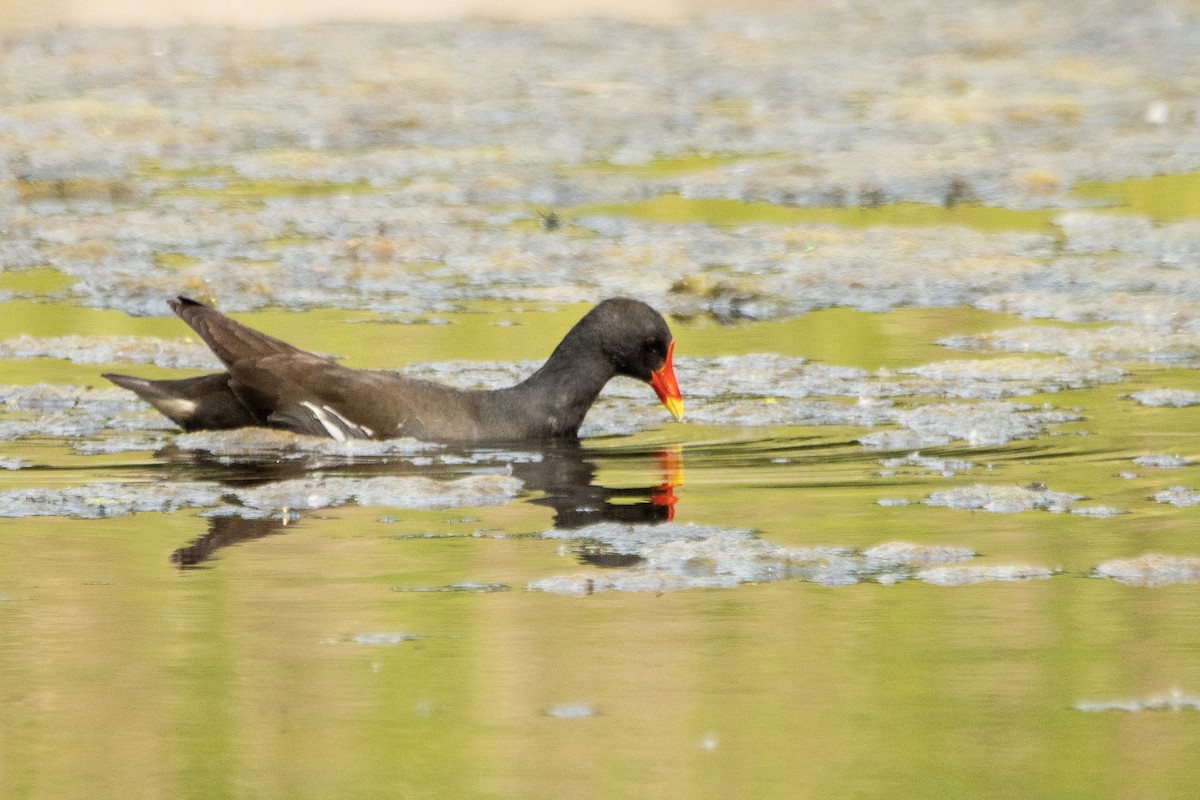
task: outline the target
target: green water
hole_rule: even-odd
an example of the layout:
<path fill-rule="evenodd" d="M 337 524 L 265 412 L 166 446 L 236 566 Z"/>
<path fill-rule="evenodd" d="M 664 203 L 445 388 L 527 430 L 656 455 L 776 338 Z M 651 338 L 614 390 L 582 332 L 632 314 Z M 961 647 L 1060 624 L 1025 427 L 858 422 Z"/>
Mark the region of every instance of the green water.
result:
<path fill-rule="evenodd" d="M 1195 485 L 1194 470 L 1133 469 L 1130 459 L 1149 452 L 1200 456 L 1200 408 L 1146 408 L 1126 399 L 1141 387 L 1200 389 L 1194 370 L 1134 365 L 1121 383 L 1018 399 L 1079 410 L 1083 420 L 1054 427 L 1053 434 L 992 448 L 948 446 L 925 452 L 991 465 L 951 477 L 910 471 L 881 476 L 880 458 L 854 442 L 863 429 L 797 426 L 765 428 L 667 423 L 632 436 L 599 436 L 584 444 L 591 487 L 613 493 L 600 508 L 650 507 L 655 487 L 673 483 L 675 522 L 755 529 L 769 543 L 864 548 L 892 540 L 972 548 L 983 563 L 1042 565 L 1061 571 L 1048 580 L 941 587 L 917 581 L 830 586 L 790 580 L 709 590 L 562 595 L 525 590 L 532 581 L 566 572 L 605 572 L 539 535 L 556 524 L 555 486 L 532 481 L 514 503 L 431 512 L 344 505 L 217 546 L 196 568 L 180 569 L 170 555 L 214 530 L 195 510 L 84 520 L 61 517 L 0 518 L 0 786 L 4 797 L 337 798 L 791 797 L 1186 798 L 1199 782 L 1200 715 L 1191 710 L 1080 712 L 1078 703 L 1200 691 L 1200 607 L 1195 584 L 1150 589 L 1087 577 L 1098 563 L 1150 553 L 1196 555 L 1195 513 L 1146 499 L 1171 484 Z M 263 311 L 238 318 L 275 335 L 371 369 L 450 359 L 542 359 L 585 308 L 480 302 L 445 316 L 449 325 L 399 324 L 354 311 Z M 876 371 L 979 356 L 938 348 L 939 338 L 1029 324 L 1014 317 L 960 308 L 866 313 L 834 308 L 785 321 L 726 326 L 703 320 L 673 321 L 680 357 L 778 353 Z M 0 491 L 116 479 L 140 484 L 231 478 L 233 467 L 172 462 L 147 451 L 84 457 L 53 436 L 6 442 L 0 453 L 37 466 L 0 473 Z M 35 297 L 3 304 L 0 338 L 73 334 L 185 337 L 180 322 L 39 302 Z M 1128 512 L 1105 520 L 1037 511 L 997 515 L 923 505 L 931 491 L 983 481 L 1003 486 L 1042 483 Z M 105 366 L 41 359 L 1 361 L 6 383 L 98 385 Z M 62 288 L 58 272 L 39 270 L 2 275 L 4 290 L 39 294 Z M 1133 183 L 1080 189 L 1088 197 L 1144 202 Z M 907 211 L 840 209 L 822 211 L 835 223 L 853 216 Z M 465 584 L 506 588 L 501 591 L 419 591 Z M 145 366 L 128 369 L 151 377 L 189 374 Z M 666 199 L 646 211 L 665 214 L 681 201 Z M 908 499 L 909 506 L 881 506 L 880 498 Z M 1024 227 L 1013 211 L 996 224 Z M 921 214 L 979 214 L 961 207 Z M 439 478 L 472 472 L 442 467 Z"/>

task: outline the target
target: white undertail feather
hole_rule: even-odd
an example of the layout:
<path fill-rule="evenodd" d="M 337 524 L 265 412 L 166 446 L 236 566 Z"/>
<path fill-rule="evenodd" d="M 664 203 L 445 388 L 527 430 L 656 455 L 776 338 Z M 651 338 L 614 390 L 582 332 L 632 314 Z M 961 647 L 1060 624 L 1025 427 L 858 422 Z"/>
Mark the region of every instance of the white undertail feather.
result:
<path fill-rule="evenodd" d="M 170 398 L 157 401 L 156 405 L 168 416 L 181 417 L 187 417 L 194 413 L 197 407 L 197 403 L 191 400 L 180 398 Z"/>

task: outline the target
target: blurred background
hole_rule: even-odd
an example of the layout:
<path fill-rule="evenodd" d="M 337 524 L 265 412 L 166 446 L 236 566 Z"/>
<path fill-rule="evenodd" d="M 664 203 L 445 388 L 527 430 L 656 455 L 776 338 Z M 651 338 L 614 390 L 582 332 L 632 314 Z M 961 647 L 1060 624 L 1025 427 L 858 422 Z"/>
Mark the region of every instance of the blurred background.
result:
<path fill-rule="evenodd" d="M 255 3 L 239 3 L 232 0 L 208 0 L 204 2 L 178 4 L 117 0 L 101 3 L 58 1 L 17 0 L 0 4 L 0 27 L 10 28 L 49 25 L 160 26 L 188 24 L 247 26 L 272 26 L 351 21 L 392 23 L 441 20 L 470 16 L 531 20 L 589 16 L 602 16 L 644 21 L 676 21 L 689 15 L 733 7 L 713 0 L 564 0 L 552 3 L 533 0 L 444 0 L 435 3 L 410 0 L 346 0 L 342 2 L 267 0 Z M 782 4 L 766 0 L 733 4 L 739 10 L 777 8 Z"/>

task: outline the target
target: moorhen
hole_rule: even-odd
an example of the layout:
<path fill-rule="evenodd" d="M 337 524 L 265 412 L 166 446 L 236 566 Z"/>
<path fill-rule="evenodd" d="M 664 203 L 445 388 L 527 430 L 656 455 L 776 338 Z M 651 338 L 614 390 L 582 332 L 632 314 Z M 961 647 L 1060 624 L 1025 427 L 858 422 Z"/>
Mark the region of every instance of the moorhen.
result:
<path fill-rule="evenodd" d="M 104 378 L 132 391 L 187 431 L 263 426 L 337 439 L 412 437 L 424 440 L 466 442 L 537 440 L 576 436 L 584 417 L 605 384 L 617 374 L 647 381 L 675 420 L 682 418 L 683 404 L 672 366 L 673 338 L 663 316 L 644 303 L 628 298 L 606 299 L 586 314 L 567 334 L 542 367 L 516 386 L 494 390 L 462 390 L 386 371 L 351 369 L 242 325 L 209 307 L 181 295 L 168 304 L 201 338 L 225 365 L 227 372 L 176 380 L 148 380 L 109 372 Z"/>

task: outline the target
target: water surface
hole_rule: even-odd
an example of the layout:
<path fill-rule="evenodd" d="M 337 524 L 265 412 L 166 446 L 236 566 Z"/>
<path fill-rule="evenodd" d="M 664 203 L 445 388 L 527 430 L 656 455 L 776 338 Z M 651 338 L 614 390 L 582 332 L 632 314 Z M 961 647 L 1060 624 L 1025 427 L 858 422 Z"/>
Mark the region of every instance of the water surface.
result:
<path fill-rule="evenodd" d="M 1021 404 L 1072 409 L 1080 419 L 993 447 L 958 441 L 913 453 L 866 448 L 859 441 L 870 425 L 669 424 L 648 389 L 630 383 L 609 400 L 654 410 L 633 434 L 595 433 L 577 450 L 453 452 L 413 445 L 375 454 L 296 453 L 294 441 L 209 452 L 146 413 L 132 433 L 104 428 L 83 436 L 29 434 L 6 443 L 4 454 L 25 468 L 0 472 L 3 493 L 117 483 L 127 495 L 82 494 L 82 506 L 109 504 L 93 520 L 47 510 L 0 520 L 4 701 L 15 724 L 4 738 L 5 782 L 23 796 L 68 796 L 85 782 L 110 795 L 132 782 L 172 796 L 342 796 L 345 789 L 438 796 L 701 795 L 879 792 L 899 778 L 926 786 L 927 795 L 1165 795 L 1193 779 L 1194 711 L 1080 711 L 1091 702 L 1144 703 L 1198 685 L 1195 586 L 1148 588 L 1090 576 L 1097 565 L 1146 553 L 1192 555 L 1190 512 L 1148 499 L 1196 469 L 1141 467 L 1131 459 L 1150 453 L 1196 454 L 1194 409 L 1141 406 L 1127 396 L 1143 386 L 1195 386 L 1188 370 L 1139 367 L 1117 382 L 1019 397 Z M 957 309 L 873 314 L 833 310 L 791 321 L 731 327 L 676 321 L 681 382 L 695 411 L 718 417 L 738 393 L 737 371 L 764 368 L 758 349 L 869 371 L 896 371 L 952 357 L 934 339 L 1022 324 L 995 314 Z M 581 309 L 512 311 L 493 306 L 447 317 L 447 325 L 392 325 L 339 315 L 265 313 L 248 317 L 271 332 L 330 344 L 355 365 L 380 366 L 398 356 L 535 359 Z M 1109 506 L 1122 513 L 1100 518 L 1036 508 L 999 513 L 926 504 L 937 491 L 983 484 L 1000 489 L 1036 486 L 1083 496 L 1068 507 Z M 43 306 L 44 329 L 179 334 L 178 323 Z M 39 359 L 5 362 L 10 375 L 93 386 L 101 366 Z M 940 585 L 919 547 L 962 548 L 954 585 Z M 509 488 L 444 508 L 445 494 L 474 479 L 520 481 Z M 694 367 L 715 355 L 738 358 L 729 384 L 716 393 Z M 895 540 L 916 547 L 885 566 L 841 563 Z M 676 562 L 662 561 L 661 542 L 699 540 Z M 370 481 L 393 480 L 403 499 L 364 495 Z M 462 331 L 510 319 L 521 323 L 486 339 Z M 164 448 L 121 450 L 123 438 L 147 435 Z M 1153 769 L 1129 773 L 1129 741 Z M 465 383 L 478 374 L 449 361 L 444 373 Z M 80 442 L 111 443 L 117 452 L 80 453 Z M 173 497 L 180 509 L 126 513 Z M 629 526 L 591 539 L 586 525 Z M 401 483 L 415 476 L 440 482 L 441 489 Z M 787 398 L 745 399 L 769 407 Z M 901 397 L 916 408 L 936 399 Z"/>

